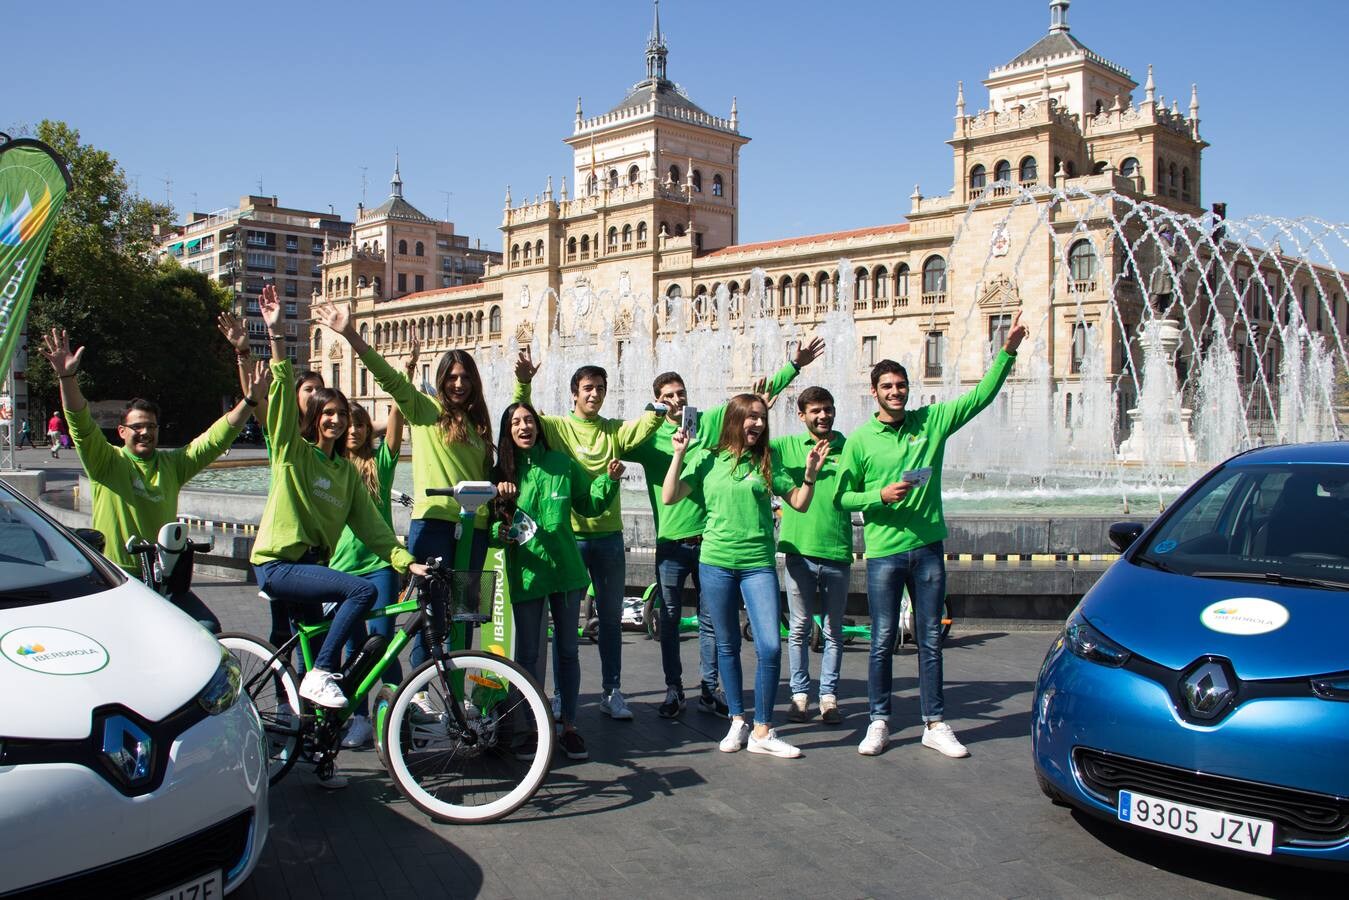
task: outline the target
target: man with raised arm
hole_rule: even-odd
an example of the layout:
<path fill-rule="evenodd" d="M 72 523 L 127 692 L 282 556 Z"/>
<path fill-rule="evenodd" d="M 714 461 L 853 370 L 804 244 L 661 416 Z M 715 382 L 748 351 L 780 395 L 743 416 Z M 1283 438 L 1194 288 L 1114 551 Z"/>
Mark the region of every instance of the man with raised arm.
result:
<path fill-rule="evenodd" d="M 599 621 L 599 646 L 602 676 L 601 710 L 614 719 L 629 720 L 634 716 L 621 691 L 621 612 L 626 579 L 626 564 L 621 515 L 621 495 L 616 495 L 608 509 L 594 519 L 572 513 L 572 526 L 592 584 Z M 625 421 L 607 418 L 599 415 L 607 393 L 607 372 L 599 366 L 581 366 L 571 377 L 572 412 L 567 416 L 540 415 L 542 427 L 550 446 L 570 454 L 592 478 L 606 472 L 610 461 L 623 458 L 653 435 L 660 426 L 660 417 L 652 406 L 635 419 Z M 531 380 L 537 370 L 527 345 L 519 354 L 512 402 L 531 402 Z"/>
<path fill-rule="evenodd" d="M 674 371 L 658 375 L 652 385 L 655 400 L 666 407 L 666 413 L 653 438 L 625 455 L 626 460 L 643 466 L 656 528 L 656 573 L 660 593 L 659 630 L 663 670 L 668 691 L 657 712 L 663 718 L 674 718 L 685 708 L 679 628 L 685 582 L 691 578 L 695 591 L 701 592 L 698 576 L 701 542 L 707 515 L 701 488 L 695 488 L 688 496 L 669 506 L 662 503 L 662 485 L 673 455 L 672 436 L 681 427 L 688 396 L 683 377 Z M 728 704 L 719 686 L 714 633 L 710 616 L 699 606 L 699 650 L 701 677 L 700 709 L 728 719 Z M 817 338 L 799 348 L 793 359 L 772 377 L 755 385 L 754 393 L 760 394 L 767 405 L 793 381 L 802 369 L 823 354 L 824 340 Z M 725 402 L 698 412 L 694 442 L 711 447 L 718 442 L 727 411 Z"/>
<path fill-rule="evenodd" d="M 876 364 L 871 371 L 872 394 L 879 409 L 845 440 L 835 500 L 842 510 L 863 512 L 869 608 L 872 625 L 868 686 L 871 721 L 858 753 L 878 756 L 888 744 L 892 686 L 892 651 L 901 595 L 906 587 L 913 604 L 919 660 L 920 710 L 925 725 L 921 744 L 954 759 L 969 755 L 944 719 L 941 626 L 946 580 L 943 540 L 947 534 L 941 499 L 941 476 L 946 440 L 992 402 L 1011 371 L 1019 346 L 1028 333 L 1018 311 L 1003 345 L 983 378 L 972 390 L 954 400 L 906 410 L 910 387 L 905 367 L 887 358 Z"/>
<path fill-rule="evenodd" d="M 42 352 L 59 379 L 62 403 L 75 448 L 92 485 L 92 527 L 104 535 L 106 557 L 134 576 L 140 574 L 140 560 L 125 550 L 129 537 L 154 542 L 162 526 L 176 520 L 179 494 L 184 484 L 228 449 L 246 422 L 271 379 L 261 362 L 252 369 L 248 393 L 233 409 L 185 447 L 168 450 L 158 449 L 159 407 L 149 399 L 133 398 L 122 415 L 117 431 L 125 445 L 119 449 L 111 446 L 93 419 L 76 378 L 85 348 L 72 351 L 66 331 L 54 329 L 45 337 Z M 221 630 L 218 618 L 190 591 L 170 597 L 173 603 L 216 634 Z"/>

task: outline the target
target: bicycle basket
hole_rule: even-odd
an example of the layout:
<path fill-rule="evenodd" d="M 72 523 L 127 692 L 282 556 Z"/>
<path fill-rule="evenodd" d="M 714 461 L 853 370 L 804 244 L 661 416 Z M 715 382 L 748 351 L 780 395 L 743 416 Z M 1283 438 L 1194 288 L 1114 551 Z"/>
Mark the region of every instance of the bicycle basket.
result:
<path fill-rule="evenodd" d="M 443 573 L 430 582 L 426 589 L 432 591 L 432 602 L 437 605 L 442 604 L 450 620 L 456 622 L 484 623 L 491 618 L 498 572 L 490 570 L 486 571 L 456 571 Z"/>

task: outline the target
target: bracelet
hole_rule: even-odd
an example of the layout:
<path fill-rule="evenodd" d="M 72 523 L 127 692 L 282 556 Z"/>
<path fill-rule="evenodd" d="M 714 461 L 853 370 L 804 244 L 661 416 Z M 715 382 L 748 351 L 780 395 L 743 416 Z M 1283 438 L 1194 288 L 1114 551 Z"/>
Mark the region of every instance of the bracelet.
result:
<path fill-rule="evenodd" d="M 803 479 L 802 484 L 804 486 L 813 486 L 816 484 L 816 480 L 811 480 Z"/>
<path fill-rule="evenodd" d="M 285 336 L 282 334 L 275 334 L 269 332 L 269 339 L 274 341 L 277 340 L 284 340 Z"/>
<path fill-rule="evenodd" d="M 251 396 L 244 396 L 242 401 L 251 408 L 256 408 L 258 405 L 258 401 L 253 399 Z"/>
<path fill-rule="evenodd" d="M 69 374 L 58 376 L 58 380 L 74 379 L 77 377 L 76 373 Z"/>

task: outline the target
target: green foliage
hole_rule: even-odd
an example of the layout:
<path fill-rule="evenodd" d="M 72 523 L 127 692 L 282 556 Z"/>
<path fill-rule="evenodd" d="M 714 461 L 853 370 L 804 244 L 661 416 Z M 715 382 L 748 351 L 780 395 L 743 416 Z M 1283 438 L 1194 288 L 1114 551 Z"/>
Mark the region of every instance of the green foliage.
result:
<path fill-rule="evenodd" d="M 91 400 L 130 399 L 141 395 L 161 404 L 165 426 L 177 426 L 164 437 L 171 441 L 188 439 L 220 414 L 220 397 L 237 393 L 230 350 L 214 329 L 214 316 L 230 307 L 231 294 L 207 277 L 168 261 L 160 265 L 152 261 L 154 227 L 172 224 L 173 210 L 130 192 L 123 170 L 107 152 L 81 142 L 79 132 L 62 122 L 42 121 L 34 134 L 67 159 L 75 185 L 62 210 L 34 293 L 29 318 L 29 364 L 26 372 L 35 414 L 55 407 L 59 397 L 53 374 L 37 352 L 42 334 L 52 327 L 66 328 L 73 344 L 86 346 L 80 382 Z"/>

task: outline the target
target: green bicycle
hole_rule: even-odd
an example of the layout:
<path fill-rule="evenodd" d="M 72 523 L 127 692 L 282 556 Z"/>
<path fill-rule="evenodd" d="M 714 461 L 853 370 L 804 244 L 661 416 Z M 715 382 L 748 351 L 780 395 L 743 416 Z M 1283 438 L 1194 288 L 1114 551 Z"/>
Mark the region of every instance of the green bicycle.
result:
<path fill-rule="evenodd" d="M 546 777 L 555 739 L 552 711 L 537 682 L 494 642 L 489 650 L 445 649 L 447 634 L 458 647 L 471 644 L 471 627 L 510 616 L 505 575 L 498 568 L 480 572 L 451 568 L 433 558 L 426 578 L 412 577 L 398 602 L 373 612 L 366 619 L 416 614 L 409 627 L 397 629 L 390 641 L 374 634 L 343 665 L 341 683 L 349 701 L 341 710 L 316 707 L 299 697 L 297 677 L 288 660 L 297 643 L 307 667 L 332 622 L 296 623 L 295 635 L 279 649 L 252 634 L 226 633 L 218 638 L 240 663 L 243 687 L 256 707 L 268 741 L 268 779 L 275 785 L 305 755 L 322 778 L 332 775 L 344 726 L 409 641 L 426 636 L 432 656 L 395 688 L 385 684 L 375 697 L 373 722 L 378 755 L 401 792 L 415 806 L 435 821 L 466 824 L 494 821 L 512 813 L 531 798 Z M 470 541 L 458 541 L 465 564 Z M 461 499 L 467 517 L 474 511 Z M 484 630 L 484 643 L 496 637 Z"/>

